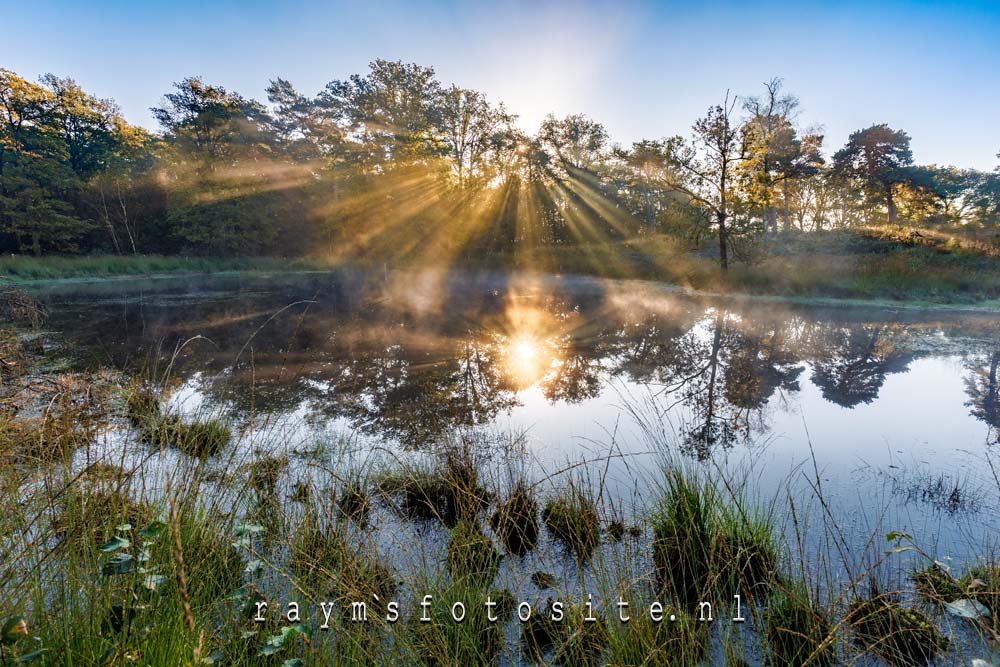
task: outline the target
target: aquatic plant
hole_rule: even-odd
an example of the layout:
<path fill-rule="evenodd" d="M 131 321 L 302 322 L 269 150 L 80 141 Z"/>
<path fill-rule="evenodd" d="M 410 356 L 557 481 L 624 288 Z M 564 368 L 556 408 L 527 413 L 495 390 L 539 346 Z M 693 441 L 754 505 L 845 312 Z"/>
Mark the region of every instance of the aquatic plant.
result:
<path fill-rule="evenodd" d="M 927 663 L 948 648 L 948 641 L 925 613 L 917 609 L 902 606 L 894 597 L 887 594 L 876 594 L 869 598 L 856 600 L 849 606 L 846 621 L 853 631 L 856 643 L 889 664 L 899 667 L 908 667 Z"/>
<path fill-rule="evenodd" d="M 446 583 L 439 581 L 419 589 L 431 596 L 433 603 L 426 611 L 417 606 L 413 616 L 407 619 L 408 641 L 402 648 L 404 655 L 403 663 L 440 666 L 449 665 L 494 665 L 504 646 L 503 625 L 510 616 L 512 607 L 512 594 L 488 590 L 468 580 Z M 486 608 L 487 594 L 495 604 L 493 611 L 497 622 L 490 622 Z M 421 615 L 426 612 L 431 620 L 427 622 L 421 621 Z M 463 618 L 457 623 L 455 617 Z"/>
<path fill-rule="evenodd" d="M 707 484 L 700 484 L 679 469 L 667 470 L 665 492 L 649 518 L 653 533 L 653 561 L 658 588 L 687 608 L 692 608 L 704 599 L 709 590 L 713 559 L 713 547 L 717 533 L 715 509 L 717 498 L 714 490 Z"/>
<path fill-rule="evenodd" d="M 487 584 L 493 580 L 498 569 L 501 557 L 491 541 L 476 524 L 470 521 L 462 520 L 452 529 L 447 551 L 447 565 L 452 577 L 458 580 L 467 580 L 479 584 Z"/>
<path fill-rule="evenodd" d="M 155 447 L 173 447 L 189 455 L 201 458 L 217 455 L 232 438 L 232 430 L 220 419 L 197 419 L 193 421 L 186 421 L 176 415 L 164 415 L 148 424 L 139 427 L 143 440 Z"/>
<path fill-rule="evenodd" d="M 363 527 L 367 525 L 371 508 L 371 501 L 368 490 L 364 482 L 360 480 L 351 480 L 346 484 L 337 501 L 338 510 L 343 517 L 352 520 L 358 525 Z"/>
<path fill-rule="evenodd" d="M 560 540 L 573 555 L 581 562 L 589 560 L 600 542 L 600 526 L 596 506 L 591 497 L 571 481 L 559 494 L 547 501 L 542 512 L 542 521 L 554 536 Z"/>
<path fill-rule="evenodd" d="M 724 597 L 740 592 L 751 599 L 767 594 L 774 579 L 779 557 L 779 550 L 772 518 L 759 511 L 746 512 L 743 508 L 726 506 L 719 512 L 716 541 L 713 550 L 713 558 L 721 571 L 719 581 Z"/>
<path fill-rule="evenodd" d="M 534 548 L 537 544 L 539 527 L 538 518 L 538 508 L 530 487 L 522 480 L 517 480 L 506 499 L 501 503 L 490 519 L 491 526 L 509 553 L 520 556 Z"/>
<path fill-rule="evenodd" d="M 813 600 L 804 581 L 800 581 L 789 585 L 775 588 L 768 602 L 765 612 L 764 633 L 771 663 L 775 667 L 799 667 L 806 664 L 818 667 L 832 667 L 836 662 L 836 653 L 832 635 L 833 631 L 827 614 Z"/>
<path fill-rule="evenodd" d="M 952 577 L 950 573 L 941 567 L 938 563 L 934 562 L 924 568 L 915 570 L 909 576 L 914 583 L 917 593 L 925 600 L 934 604 L 940 604 L 944 602 L 951 602 L 965 596 L 965 588 L 961 582 Z"/>
<path fill-rule="evenodd" d="M 635 615 L 628 624 L 619 624 L 608 633 L 608 664 L 624 667 L 636 667 L 661 664 L 682 667 L 693 667 L 702 664 L 707 655 L 710 632 L 708 624 L 700 623 L 690 614 L 672 605 L 663 605 L 663 620 L 656 622 L 646 613 Z"/>

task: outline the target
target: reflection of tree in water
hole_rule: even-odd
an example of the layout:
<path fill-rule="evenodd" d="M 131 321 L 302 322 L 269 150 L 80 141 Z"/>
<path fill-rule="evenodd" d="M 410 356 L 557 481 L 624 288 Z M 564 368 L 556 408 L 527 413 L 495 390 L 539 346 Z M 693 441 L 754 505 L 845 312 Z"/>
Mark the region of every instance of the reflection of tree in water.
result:
<path fill-rule="evenodd" d="M 970 414 L 992 427 L 995 438 L 1000 428 L 1000 383 L 998 383 L 998 367 L 1000 367 L 1000 349 L 981 356 L 968 365 L 970 372 L 965 381 L 966 393 L 970 399 L 964 404 L 970 408 Z"/>
<path fill-rule="evenodd" d="M 202 372 L 207 379 L 198 384 L 210 400 L 223 401 L 246 414 L 290 413 L 303 406 L 322 418 L 342 418 L 364 432 L 417 447 L 440 438 L 456 428 L 486 424 L 518 404 L 520 390 L 533 385 L 550 401 L 579 402 L 598 396 L 610 380 L 620 378 L 635 384 L 663 387 L 657 398 L 665 409 L 678 406 L 687 415 L 682 433 L 683 448 L 700 459 L 768 428 L 769 407 L 775 394 L 798 392 L 805 361 L 813 367 L 811 379 L 826 399 L 848 408 L 875 400 L 888 373 L 904 372 L 911 357 L 904 344 L 904 327 L 797 316 L 786 311 L 708 309 L 693 300 L 677 299 L 660 308 L 618 306 L 594 292 L 581 294 L 546 291 L 517 302 L 547 326 L 530 340 L 510 324 L 502 288 L 485 295 L 473 288 L 448 297 L 443 311 L 425 315 L 374 299 L 344 295 L 276 313 L 300 296 L 288 293 L 220 300 L 116 314 L 117 328 L 94 322 L 95 344 L 128 356 L 158 340 L 168 354 L 176 343 L 199 333 L 211 340 L 190 344 L 174 362 L 173 373 L 182 381 Z M 968 381 L 969 404 L 976 417 L 997 425 L 997 354 L 981 361 Z M 521 378 L 510 372 L 510 352 L 523 342 L 534 370 Z"/>
<path fill-rule="evenodd" d="M 325 413 L 346 417 L 363 432 L 396 439 L 406 446 L 421 446 L 459 427 L 472 426 L 491 422 L 501 410 L 508 410 L 516 404 L 514 387 L 501 371 L 495 348 L 469 337 L 457 344 L 457 354 L 441 358 L 417 353 L 399 345 L 389 346 L 380 355 L 368 351 L 345 358 L 332 379 L 326 402 L 319 403 Z"/>
<path fill-rule="evenodd" d="M 779 328 L 772 322 L 748 323 L 733 323 L 720 311 L 712 321 L 710 338 L 706 341 L 689 338 L 685 347 L 688 358 L 704 360 L 695 373 L 684 376 L 679 391 L 692 414 L 691 422 L 682 430 L 681 449 L 701 460 L 707 458 L 717 447 L 728 448 L 740 439 L 750 438 L 752 418 L 756 414 L 763 423 L 763 409 L 777 390 L 793 392 L 799 390 L 797 379 L 802 369 Z"/>
<path fill-rule="evenodd" d="M 861 404 L 868 404 L 876 399 L 888 373 L 903 373 L 914 356 L 899 344 L 898 328 L 883 325 L 857 325 L 848 327 L 833 326 L 820 329 L 815 335 L 812 382 L 821 389 L 824 398 L 843 407 L 852 408 Z"/>

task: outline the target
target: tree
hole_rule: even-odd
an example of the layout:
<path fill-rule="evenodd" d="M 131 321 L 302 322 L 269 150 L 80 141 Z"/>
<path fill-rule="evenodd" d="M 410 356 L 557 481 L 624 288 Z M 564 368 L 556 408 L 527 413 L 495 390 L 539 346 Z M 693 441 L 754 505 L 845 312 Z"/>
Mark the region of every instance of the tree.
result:
<path fill-rule="evenodd" d="M 777 232 L 777 209 L 774 203 L 774 187 L 777 180 L 777 161 L 787 149 L 787 137 L 783 136 L 791 126 L 791 121 L 800 103 L 794 95 L 781 95 L 782 79 L 774 78 L 764 84 L 767 93 L 762 97 L 750 97 L 744 103 L 744 109 L 751 114 L 749 125 L 753 127 L 755 138 L 759 142 L 761 151 L 759 168 L 762 181 L 762 202 L 764 206 L 764 230 Z"/>
<path fill-rule="evenodd" d="M 496 107 L 491 106 L 481 93 L 453 86 L 440 93 L 438 114 L 444 143 L 460 189 L 464 189 L 469 176 L 483 176 L 488 165 L 487 159 L 492 149 L 503 147 L 498 143 L 512 127 L 516 117 L 506 111 L 502 104 Z"/>
<path fill-rule="evenodd" d="M 604 157 L 604 151 L 608 141 L 608 135 L 603 125 L 581 114 L 571 114 L 560 120 L 550 114 L 542 123 L 538 136 L 540 143 L 549 149 L 563 166 L 578 171 L 593 171 Z"/>
<path fill-rule="evenodd" d="M 175 84 L 176 91 L 166 94 L 164 106 L 152 108 L 152 113 L 164 130 L 167 141 L 180 151 L 180 158 L 196 159 L 204 170 L 212 171 L 220 167 L 230 167 L 242 159 L 269 153 L 274 140 L 269 117 L 260 103 L 230 92 L 223 87 L 206 84 L 200 77 L 189 77 Z"/>
<path fill-rule="evenodd" d="M 693 140 L 689 144 L 679 137 L 669 139 L 666 146 L 668 158 L 668 181 L 670 186 L 688 195 L 693 201 L 707 209 L 713 216 L 717 231 L 721 271 L 725 273 L 729 269 L 728 249 L 729 239 L 727 224 L 737 200 L 741 172 L 749 172 L 760 155 L 755 150 L 755 135 L 751 127 L 735 118 L 733 114 L 737 101 L 737 97 L 730 98 L 728 92 L 724 103 L 710 108 L 704 117 L 696 121 L 693 127 Z"/>
<path fill-rule="evenodd" d="M 886 204 L 889 224 L 896 224 L 897 211 L 893 187 L 907 181 L 910 176 L 908 168 L 913 162 L 909 136 L 903 131 L 892 130 L 887 124 L 877 124 L 851 134 L 846 145 L 834 155 L 834 164 L 837 171 L 859 182 L 873 196 L 881 196 Z"/>
<path fill-rule="evenodd" d="M 442 85 L 436 80 L 433 68 L 379 59 L 371 63 L 369 72 L 366 76 L 352 75 L 347 81 L 337 80 L 328 83 L 318 99 L 329 117 L 340 119 L 347 135 L 358 149 L 355 156 L 367 168 L 383 172 L 396 166 L 413 164 L 440 157 L 445 151 L 439 132 L 439 103 Z"/>

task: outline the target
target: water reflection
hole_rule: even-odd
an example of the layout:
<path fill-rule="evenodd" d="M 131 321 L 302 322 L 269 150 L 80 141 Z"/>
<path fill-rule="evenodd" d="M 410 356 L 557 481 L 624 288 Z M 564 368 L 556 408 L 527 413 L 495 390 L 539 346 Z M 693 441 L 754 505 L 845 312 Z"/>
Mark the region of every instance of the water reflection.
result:
<path fill-rule="evenodd" d="M 523 390 L 537 388 L 548 402 L 577 403 L 597 396 L 616 379 L 655 388 L 657 401 L 683 407 L 688 415 L 680 431 L 684 450 L 698 459 L 768 430 L 768 408 L 777 397 L 795 396 L 807 381 L 819 389 L 824 400 L 848 409 L 874 402 L 889 374 L 905 373 L 915 358 L 933 353 L 966 355 L 966 396 L 971 414 L 993 427 L 1000 425 L 997 371 L 1000 355 L 993 318 L 975 318 L 949 322 L 916 314 L 798 308 L 768 304 L 721 304 L 659 292 L 653 288 L 575 281 L 527 284 L 496 276 L 454 276 L 436 283 L 441 308 L 414 307 L 412 300 L 348 275 L 214 285 L 162 285 L 153 293 L 49 295 L 56 324 L 81 342 L 81 362 L 169 372 L 175 383 L 195 382 L 206 396 L 245 413 L 284 413 L 303 408 L 316 418 L 342 418 L 362 432 L 413 447 L 427 445 L 458 427 L 485 425 L 520 404 Z"/>

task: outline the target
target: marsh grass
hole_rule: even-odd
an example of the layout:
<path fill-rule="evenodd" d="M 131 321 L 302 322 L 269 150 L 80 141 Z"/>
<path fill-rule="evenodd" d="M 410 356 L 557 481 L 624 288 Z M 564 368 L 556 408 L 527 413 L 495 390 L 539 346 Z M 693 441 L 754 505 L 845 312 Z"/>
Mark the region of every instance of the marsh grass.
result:
<path fill-rule="evenodd" d="M 710 593 L 713 564 L 713 548 L 718 532 L 716 511 L 719 500 L 715 488 L 678 469 L 667 470 L 664 494 L 652 513 L 650 519 L 653 535 L 653 561 L 658 588 L 672 599 L 676 600 L 686 608 L 693 608 Z"/>
<path fill-rule="evenodd" d="M 665 605 L 663 612 L 665 618 L 675 617 L 674 621 L 653 622 L 647 614 L 636 616 L 628 624 L 612 629 L 608 634 L 608 664 L 632 667 L 661 664 L 676 665 L 680 667 L 692 667 L 702 664 L 708 655 L 711 631 L 709 626 L 699 622 L 689 613 L 673 605 Z"/>
<path fill-rule="evenodd" d="M 218 455 L 232 438 L 232 429 L 222 419 L 206 417 L 189 420 L 173 414 L 167 414 L 146 423 L 140 429 L 142 439 L 153 447 L 173 447 L 191 456 L 201 458 Z"/>
<path fill-rule="evenodd" d="M 837 663 L 836 646 L 833 626 L 826 611 L 817 604 L 804 581 L 799 580 L 790 585 L 776 587 L 769 600 L 765 615 L 765 636 L 771 664 L 775 667 L 800 667 L 804 665 L 819 667 L 831 667 Z"/>
<path fill-rule="evenodd" d="M 542 510 L 542 520 L 553 536 L 560 540 L 579 562 L 589 561 L 600 542 L 600 522 L 595 501 L 584 484 L 574 479 L 570 479 L 569 483 L 554 496 L 547 501 Z"/>
<path fill-rule="evenodd" d="M 500 504 L 490 518 L 490 525 L 510 554 L 521 556 L 536 547 L 538 541 L 539 531 L 538 506 L 531 488 L 524 479 L 517 479 L 506 498 Z"/>
<path fill-rule="evenodd" d="M 479 470 L 472 444 L 467 440 L 462 440 L 457 443 L 448 443 L 436 452 L 433 460 L 395 466 L 378 472 L 373 476 L 372 483 L 377 492 L 404 516 L 422 519 L 435 519 L 452 528 L 459 520 L 474 520 L 489 504 L 491 497 L 481 481 Z"/>
<path fill-rule="evenodd" d="M 492 542 L 474 522 L 462 519 L 452 530 L 448 545 L 446 562 L 453 579 L 460 581 L 469 581 L 484 585 L 490 584 L 495 577 L 502 557 Z"/>

